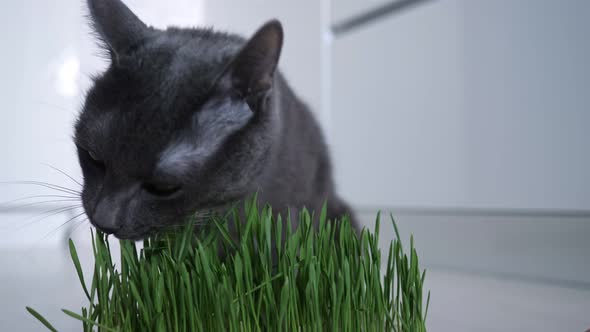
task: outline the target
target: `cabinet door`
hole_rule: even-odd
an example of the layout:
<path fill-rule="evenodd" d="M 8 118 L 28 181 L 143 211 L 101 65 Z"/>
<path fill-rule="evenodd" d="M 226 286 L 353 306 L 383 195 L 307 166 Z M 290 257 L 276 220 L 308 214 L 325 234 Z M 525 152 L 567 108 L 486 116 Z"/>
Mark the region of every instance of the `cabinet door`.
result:
<path fill-rule="evenodd" d="M 404 205 L 437 205 L 454 206 L 465 200 L 465 136 L 462 64 L 463 58 L 463 42 L 461 32 L 461 7 L 456 1 L 444 4 L 425 5 L 398 16 L 390 16 L 341 36 L 333 43 L 332 138 L 338 182 L 344 194 L 354 205 L 362 207 L 386 207 Z"/>
<path fill-rule="evenodd" d="M 590 208 L 590 139 L 586 131 L 590 121 L 590 66 L 586 63 L 590 56 L 590 42 L 585 33 L 589 28 L 590 3 L 580 1 L 564 6 L 552 1 L 482 1 L 476 2 L 442 1 L 429 2 L 396 16 L 392 16 L 341 36 L 334 41 L 333 56 L 332 117 L 333 139 L 339 182 L 346 197 L 358 206 L 395 206 L 581 210 Z"/>

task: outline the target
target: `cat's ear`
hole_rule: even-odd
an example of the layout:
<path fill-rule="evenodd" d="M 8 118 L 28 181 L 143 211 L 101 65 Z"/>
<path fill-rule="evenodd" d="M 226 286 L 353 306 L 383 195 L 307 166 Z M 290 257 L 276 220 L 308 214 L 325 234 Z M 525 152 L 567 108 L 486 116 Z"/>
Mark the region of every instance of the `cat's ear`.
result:
<path fill-rule="evenodd" d="M 93 27 L 99 36 L 111 53 L 116 58 L 118 55 L 123 54 L 132 47 L 137 45 L 145 36 L 149 29 L 121 0 L 87 0 L 87 2 Z"/>
<path fill-rule="evenodd" d="M 253 36 L 238 53 L 234 59 L 225 75 L 234 90 L 249 102 L 263 95 L 272 88 L 273 79 L 278 63 L 281 52 L 283 41 L 283 31 L 281 23 L 277 20 L 272 20 L 263 25 Z"/>

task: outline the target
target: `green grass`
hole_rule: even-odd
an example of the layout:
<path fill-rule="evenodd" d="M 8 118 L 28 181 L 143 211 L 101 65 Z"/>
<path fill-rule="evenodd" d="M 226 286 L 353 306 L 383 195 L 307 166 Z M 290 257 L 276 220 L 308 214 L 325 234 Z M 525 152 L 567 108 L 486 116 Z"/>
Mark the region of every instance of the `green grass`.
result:
<path fill-rule="evenodd" d="M 106 236 L 100 233 L 93 234 L 94 274 L 90 284 L 86 284 L 74 244 L 70 239 L 70 252 L 84 292 L 90 303 L 78 313 L 63 309 L 64 313 L 81 321 L 83 331 L 396 331 L 424 331 L 429 299 L 424 300 L 423 287 L 425 272 L 421 271 L 412 238 L 408 254 L 403 250 L 397 229 L 392 219 L 397 238 L 392 240 L 384 264 L 378 244 L 379 214 L 373 233 L 365 229 L 358 237 L 346 217 L 337 223 L 326 220 L 325 206 L 319 217 L 319 227 L 312 227 L 312 216 L 305 210 L 300 212 L 298 226 L 292 231 L 293 220 L 274 219 L 270 206 L 259 210 L 253 199 L 245 203 L 246 219 L 237 230 L 237 237 L 231 237 L 224 219 L 240 217 L 236 208 L 225 218 L 214 217 L 210 221 L 212 227 L 206 236 L 195 237 L 191 223 L 176 234 L 160 234 L 145 240 L 140 251 L 134 242 L 121 241 L 120 266 L 115 266 Z M 26 309 L 50 330 L 56 330 L 43 317 L 31 308 Z"/>

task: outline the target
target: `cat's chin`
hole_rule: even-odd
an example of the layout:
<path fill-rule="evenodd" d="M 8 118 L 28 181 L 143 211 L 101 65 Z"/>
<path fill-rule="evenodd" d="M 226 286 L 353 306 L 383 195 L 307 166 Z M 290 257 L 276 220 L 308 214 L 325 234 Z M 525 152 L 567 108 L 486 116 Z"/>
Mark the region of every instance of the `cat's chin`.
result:
<path fill-rule="evenodd" d="M 120 240 L 139 241 L 144 239 L 148 237 L 153 234 L 152 229 L 147 227 L 139 230 L 127 230 L 123 229 L 116 231 L 113 233 L 106 233 Z M 100 228 L 96 229 L 100 230 Z"/>
<path fill-rule="evenodd" d="M 113 236 L 120 240 L 139 241 L 144 239 L 150 235 L 150 233 L 148 232 L 116 232 L 112 234 Z"/>

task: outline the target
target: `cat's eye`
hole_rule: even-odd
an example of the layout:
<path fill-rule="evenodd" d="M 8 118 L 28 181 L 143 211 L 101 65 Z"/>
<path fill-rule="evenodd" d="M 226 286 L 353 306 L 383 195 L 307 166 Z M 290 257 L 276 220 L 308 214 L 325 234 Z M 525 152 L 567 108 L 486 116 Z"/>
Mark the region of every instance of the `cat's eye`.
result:
<path fill-rule="evenodd" d="M 105 164 L 102 160 L 98 158 L 96 154 L 91 151 L 78 146 L 78 152 L 80 156 L 85 162 L 86 165 L 93 165 L 101 170 L 105 171 L 103 170 L 106 168 Z"/>
<path fill-rule="evenodd" d="M 168 197 L 172 196 L 177 193 L 181 190 L 181 186 L 176 184 L 171 184 L 152 182 L 145 182 L 143 185 L 144 190 L 151 194 L 155 196 L 162 197 Z"/>
<path fill-rule="evenodd" d="M 89 150 L 85 150 L 86 153 L 92 163 L 96 166 L 104 170 L 105 169 L 105 165 L 103 161 L 96 156 L 96 154 Z"/>
<path fill-rule="evenodd" d="M 91 159 L 96 162 L 101 162 L 99 158 L 97 157 L 95 153 L 91 151 L 87 151 L 88 154 Z"/>

